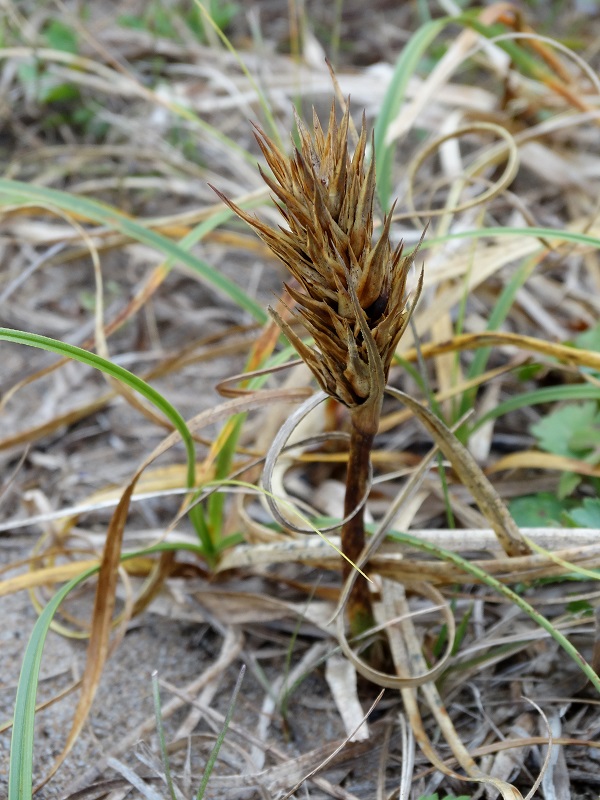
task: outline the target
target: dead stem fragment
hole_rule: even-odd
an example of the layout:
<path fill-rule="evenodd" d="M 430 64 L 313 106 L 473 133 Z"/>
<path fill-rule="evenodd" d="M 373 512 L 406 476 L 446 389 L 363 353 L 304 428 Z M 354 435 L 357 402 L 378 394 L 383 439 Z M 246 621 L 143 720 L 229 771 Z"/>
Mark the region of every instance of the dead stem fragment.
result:
<path fill-rule="evenodd" d="M 403 256 L 402 244 L 393 249 L 390 240 L 391 212 L 385 219 L 378 242 L 372 243 L 375 182 L 375 160 L 366 163 L 367 134 L 364 117 L 359 140 L 352 157 L 348 150 L 349 108 L 338 123 L 333 104 L 326 133 L 314 113 L 312 134 L 296 116 L 300 145 L 288 159 L 260 129 L 256 128 L 256 138 L 274 177 L 261 173 L 275 196 L 287 227 L 274 230 L 218 193 L 226 204 L 251 226 L 289 270 L 298 284 L 285 286 L 297 305 L 296 317 L 314 341 L 315 347 L 309 347 L 272 307 L 270 313 L 311 370 L 322 389 L 350 410 L 351 434 L 344 515 L 349 516 L 368 485 L 370 454 L 379 423 L 382 400 L 393 353 L 408 323 L 405 286 L 414 255 Z M 355 582 L 348 609 L 352 634 L 359 634 L 371 626 L 373 621 L 368 585 L 362 577 Z M 352 560 L 357 559 L 365 544 L 362 508 L 342 528 L 342 550 Z"/>

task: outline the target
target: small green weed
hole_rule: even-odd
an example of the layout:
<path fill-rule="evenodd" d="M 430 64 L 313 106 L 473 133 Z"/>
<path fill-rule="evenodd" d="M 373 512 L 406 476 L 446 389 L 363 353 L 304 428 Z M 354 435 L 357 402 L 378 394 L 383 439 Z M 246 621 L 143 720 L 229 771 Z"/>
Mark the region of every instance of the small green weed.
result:
<path fill-rule="evenodd" d="M 600 411 L 596 401 L 569 404 L 553 411 L 531 427 L 531 431 L 536 438 L 540 449 L 550 453 L 584 461 L 595 467 L 600 461 Z M 562 499 L 571 495 L 583 480 L 583 476 L 570 472 L 565 472 L 561 477 L 558 489 L 558 497 Z"/>
<path fill-rule="evenodd" d="M 531 434 L 535 437 L 538 448 L 547 453 L 584 462 L 594 467 L 600 465 L 600 406 L 598 400 L 582 398 L 582 402 L 571 402 L 555 409 L 530 427 Z M 575 491 L 583 485 L 591 485 L 597 494 L 600 490 L 600 479 L 565 470 L 561 475 L 556 493 L 543 492 L 518 498 L 510 502 L 510 510 L 518 524 L 527 527 L 532 527 L 563 524 L 569 526 L 595 528 L 600 527 L 600 500 L 586 497 L 582 502 L 573 497 Z M 573 343 L 574 347 L 596 352 L 600 351 L 600 324 L 577 336 Z M 598 372 L 586 368 L 582 370 L 596 377 L 600 377 Z M 524 380 L 531 375 L 523 375 Z"/>
<path fill-rule="evenodd" d="M 82 92 L 76 81 L 64 80 L 65 65 L 72 61 L 68 58 L 43 61 L 37 58 L 28 59 L 18 64 L 17 73 L 23 92 L 33 105 L 42 108 L 41 125 L 43 130 L 50 131 L 57 129 L 62 125 L 68 125 L 75 134 L 82 134 L 98 141 L 106 135 L 108 128 L 107 123 L 99 118 L 98 112 L 101 107 L 98 102 Z M 79 55 L 79 40 L 76 29 L 62 21 L 51 19 L 42 29 L 36 44 L 41 47 L 75 56 Z M 57 72 L 57 66 L 62 70 Z"/>
<path fill-rule="evenodd" d="M 18 67 L 18 74 L 24 86 L 28 88 L 29 92 L 40 105 L 44 105 L 74 101 L 79 101 L 81 96 L 78 87 L 74 84 L 56 76 L 51 68 L 37 60 L 22 62 Z M 56 50 L 74 55 L 78 54 L 78 39 L 75 30 L 70 26 L 57 20 L 50 20 L 41 32 L 41 45 Z"/>
<path fill-rule="evenodd" d="M 596 399 L 578 403 L 573 403 L 556 409 L 531 427 L 531 432 L 536 438 L 540 449 L 553 454 L 584 461 L 595 467 L 600 463 L 600 407 Z M 576 348 L 600 352 L 600 324 L 576 337 L 574 344 Z M 561 499 L 570 496 L 584 480 L 582 476 L 566 471 L 561 477 L 557 494 Z M 591 479 L 596 490 L 600 489 L 600 483 L 595 479 Z M 596 378 L 600 377 L 598 373 L 592 370 L 585 370 Z"/>
<path fill-rule="evenodd" d="M 447 795 L 442 798 L 439 798 L 438 793 L 433 793 L 435 794 L 421 796 L 418 800 L 470 800 L 469 796 L 463 795 L 457 797 L 453 795 Z"/>
<path fill-rule="evenodd" d="M 513 499 L 509 504 L 510 513 L 518 524 L 523 527 L 533 527 L 560 526 L 564 514 L 574 506 L 574 502 L 567 499 L 560 499 L 554 494 L 547 492 L 542 492 L 531 495 L 527 495 Z"/>
<path fill-rule="evenodd" d="M 596 498 L 585 498 L 582 505 L 566 513 L 565 517 L 567 521 L 578 527 L 600 528 L 600 499 Z"/>
<path fill-rule="evenodd" d="M 74 29 L 70 26 L 58 20 L 51 20 L 46 26 L 43 31 L 43 36 L 50 48 L 74 54 L 77 54 L 79 49 L 77 35 Z"/>
<path fill-rule="evenodd" d="M 201 42 L 205 43 L 209 42 L 202 13 L 196 4 L 192 3 L 190 7 L 167 7 L 161 2 L 150 2 L 140 14 L 123 14 L 119 16 L 117 21 L 121 26 L 136 30 L 146 31 L 160 37 L 179 40 L 180 36 L 176 19 L 177 16 L 196 37 Z M 219 30 L 225 31 L 238 11 L 240 6 L 232 2 L 222 2 L 218 0 L 205 0 L 202 4 Z"/>
<path fill-rule="evenodd" d="M 228 710 L 207 762 L 201 782 L 195 796 L 195 800 L 203 800 L 209 780 L 214 768 L 220 750 L 224 740 L 233 715 L 246 669 L 245 665 L 242 665 L 232 695 Z M 154 706 L 161 756 L 164 772 L 164 778 L 171 800 L 176 800 L 177 796 L 172 776 L 166 743 L 162 717 L 160 696 L 157 676 L 155 672 L 152 677 L 152 686 Z"/>

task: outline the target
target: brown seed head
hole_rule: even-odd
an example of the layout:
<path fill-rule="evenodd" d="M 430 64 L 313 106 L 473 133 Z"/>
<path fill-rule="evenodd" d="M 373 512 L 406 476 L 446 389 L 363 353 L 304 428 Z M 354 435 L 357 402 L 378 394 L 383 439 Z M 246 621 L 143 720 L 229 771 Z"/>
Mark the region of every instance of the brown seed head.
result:
<path fill-rule="evenodd" d="M 220 197 L 251 226 L 294 276 L 300 287 L 285 285 L 296 302 L 303 326 L 313 338 L 317 349 L 309 347 L 273 309 L 269 310 L 325 391 L 351 409 L 375 402 L 378 413 L 393 354 L 408 321 L 405 292 L 406 278 L 415 255 L 403 256 L 401 245 L 393 250 L 390 241 L 391 212 L 385 219 L 378 242 L 372 243 L 375 182 L 375 160 L 365 163 L 367 140 L 364 115 L 360 137 L 353 155 L 348 152 L 349 110 L 345 112 L 339 124 L 332 106 L 328 129 L 325 134 L 315 113 L 312 136 L 297 116 L 296 121 L 301 144 L 288 159 L 258 127 L 255 136 L 274 177 L 260 173 L 274 194 L 287 225 L 276 231 L 236 206 L 219 192 Z"/>

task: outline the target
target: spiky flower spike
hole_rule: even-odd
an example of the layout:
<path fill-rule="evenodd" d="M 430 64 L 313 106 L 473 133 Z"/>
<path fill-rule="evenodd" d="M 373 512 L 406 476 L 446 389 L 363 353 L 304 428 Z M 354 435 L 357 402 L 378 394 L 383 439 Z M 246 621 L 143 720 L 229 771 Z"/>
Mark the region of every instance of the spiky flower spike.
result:
<path fill-rule="evenodd" d="M 301 288 L 285 285 L 297 305 L 297 315 L 316 345 L 310 348 L 273 309 L 269 311 L 312 372 L 324 391 L 350 409 L 352 426 L 346 496 L 346 517 L 366 491 L 370 452 L 378 427 L 383 394 L 393 354 L 409 320 L 405 294 L 406 278 L 415 255 L 403 256 L 402 245 L 394 249 L 390 242 L 391 213 L 385 218 L 378 242 L 372 243 L 375 182 L 375 161 L 366 162 L 367 135 L 364 116 L 359 140 L 352 158 L 348 150 L 349 108 L 338 125 L 333 103 L 326 134 L 314 113 L 312 136 L 299 118 L 295 117 L 301 144 L 288 159 L 258 127 L 256 139 L 275 178 L 260 173 L 278 200 L 278 207 L 288 225 L 275 231 L 219 194 L 225 203 L 244 219 L 287 267 Z M 367 582 L 358 577 L 348 607 L 353 633 L 363 632 L 372 620 Z M 342 548 L 349 559 L 356 560 L 364 544 L 364 525 L 361 511 L 342 529 Z"/>

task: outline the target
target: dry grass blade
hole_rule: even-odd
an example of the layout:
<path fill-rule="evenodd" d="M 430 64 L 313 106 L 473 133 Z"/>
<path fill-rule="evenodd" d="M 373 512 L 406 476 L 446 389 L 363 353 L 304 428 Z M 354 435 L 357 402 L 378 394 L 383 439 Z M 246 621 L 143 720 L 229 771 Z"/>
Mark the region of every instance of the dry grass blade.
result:
<path fill-rule="evenodd" d="M 132 769 L 114 757 L 110 757 L 107 761 L 107 765 L 118 773 L 122 775 L 126 782 L 132 787 L 136 789 L 144 800 L 162 800 L 163 796 L 162 793 L 152 787 Z"/>
<path fill-rule="evenodd" d="M 111 519 L 98 577 L 85 670 L 82 677 L 81 692 L 71 727 L 64 748 L 46 775 L 41 785 L 45 784 L 56 772 L 72 748 L 88 716 L 104 667 L 109 650 L 109 639 L 113 624 L 116 595 L 116 589 L 123 533 L 127 517 L 130 499 L 135 485 L 135 478 L 126 489 Z"/>
<path fill-rule="evenodd" d="M 455 215 L 483 204 L 501 194 L 513 181 L 519 171 L 519 159 L 518 152 L 514 139 L 506 129 L 499 125 L 483 122 L 479 122 L 459 128 L 432 141 L 410 162 L 407 173 L 408 190 L 407 195 L 407 204 L 410 209 L 409 215 L 422 227 L 424 219 L 444 215 Z M 503 154 L 505 148 L 508 152 L 508 157 L 506 165 L 501 175 L 495 183 L 478 196 L 449 208 L 438 209 L 432 208 L 415 210 L 412 188 L 417 173 L 424 161 L 445 142 L 464 135 L 482 131 L 494 133 L 504 140 L 504 147 L 491 157 L 487 156 L 482 161 L 474 163 L 461 177 L 461 181 L 475 181 L 478 172 L 489 166 L 492 160 L 498 160 Z"/>
<path fill-rule="evenodd" d="M 372 712 L 376 707 L 383 696 L 384 689 L 378 695 L 367 712 L 354 731 L 318 766 L 305 776 L 289 791 L 280 800 L 288 800 L 304 783 L 326 767 L 329 762 L 334 760 L 336 756 L 340 753 L 348 742 L 350 742 L 355 734 L 368 718 Z"/>
<path fill-rule="evenodd" d="M 121 310 L 117 316 L 103 326 L 104 338 L 115 332 L 143 308 L 165 279 L 169 273 L 169 269 L 165 264 L 161 264 L 152 271 L 132 300 L 128 302 L 125 308 Z M 48 366 L 21 380 L 4 393 L 0 401 L 0 411 L 4 408 L 11 398 L 20 390 L 70 362 L 67 358 L 60 358 Z M 94 340 L 91 336 L 82 343 L 83 348 L 89 348 L 93 346 Z M 110 398 L 114 396 L 114 392 L 105 396 L 104 403 Z M 44 435 L 46 431 L 42 428 L 40 435 Z M 100 403 L 102 399 L 96 399 L 94 403 Z M 11 446 L 7 442 L 6 447 Z"/>
<path fill-rule="evenodd" d="M 587 350 L 545 341 L 534 337 L 505 332 L 480 332 L 475 334 L 465 334 L 453 337 L 451 341 L 423 344 L 420 348 L 422 355 L 425 359 L 441 354 L 493 346 L 513 346 L 523 350 L 528 350 L 545 355 L 567 365 L 581 367 L 588 367 L 600 371 L 600 354 L 591 350 Z M 417 361 L 417 350 L 411 350 L 403 354 L 403 358 L 409 361 Z"/>
<path fill-rule="evenodd" d="M 510 556 L 529 554 L 530 549 L 497 492 L 481 470 L 469 452 L 437 417 L 423 405 L 405 393 L 392 387 L 387 387 L 387 391 L 409 407 L 433 436 L 438 447 L 449 460 L 463 483 L 470 490 L 479 506 L 493 528 L 504 551 Z"/>
<path fill-rule="evenodd" d="M 554 470 L 560 472 L 570 472 L 591 477 L 600 477 L 600 467 L 592 465 L 582 460 L 540 451 L 523 450 L 500 458 L 488 467 L 487 472 L 489 474 L 505 470 L 524 469 L 536 468 L 546 470 Z"/>
<path fill-rule="evenodd" d="M 6 450 L 36 441 L 65 427 L 72 425 L 104 408 L 115 396 L 115 392 L 109 392 L 75 409 L 56 416 L 47 422 L 30 427 L 26 430 L 3 438 L 0 442 L 0 450 Z"/>
<path fill-rule="evenodd" d="M 352 664 L 342 656 L 338 654 L 333 654 L 327 659 L 326 668 L 326 679 L 347 733 L 355 740 L 366 740 L 370 738 L 369 728 L 364 717 L 364 713 L 358 698 L 357 687 L 357 674 Z"/>
<path fill-rule="evenodd" d="M 291 515 L 282 515 L 277 499 L 273 492 L 273 476 L 277 462 L 293 433 L 310 412 L 326 400 L 327 396 L 323 391 L 311 396 L 297 409 L 292 413 L 278 431 L 266 455 L 262 481 L 266 492 L 265 500 L 274 518 L 284 527 L 296 533 L 311 534 L 315 532 L 314 527 L 307 527 L 303 520 L 297 520 L 291 519 Z M 320 533 L 325 533 L 336 530 L 352 518 L 364 505 L 367 499 L 369 487 L 365 487 L 360 495 L 355 499 L 354 506 L 341 522 L 319 528 Z M 349 440 L 349 434 L 340 430 L 328 434 L 328 438 Z"/>
<path fill-rule="evenodd" d="M 538 529 L 530 532 L 529 539 L 543 541 L 549 550 L 572 545 L 566 549 L 520 557 L 499 557 L 496 535 L 490 530 L 431 530 L 419 531 L 419 538 L 437 547 L 457 553 L 488 549 L 494 555 L 488 558 L 470 558 L 470 564 L 506 584 L 563 576 L 577 570 L 596 570 L 600 564 L 600 547 L 597 543 L 597 531 L 593 529 Z M 225 554 L 217 569 L 222 570 L 296 562 L 325 569 L 339 569 L 341 561 L 332 546 L 339 547 L 340 539 L 331 535 L 326 542 L 305 540 L 255 544 L 250 547 L 237 547 Z M 460 584 L 464 579 L 464 570 L 446 562 L 419 559 L 411 548 L 390 543 L 369 559 L 370 571 L 396 580 L 414 583 L 425 580 L 439 587 Z M 481 582 L 476 576 L 469 579 L 476 584 Z"/>
<path fill-rule="evenodd" d="M 430 711 L 433 715 L 444 738 L 452 750 L 459 764 L 466 771 L 468 778 L 453 772 L 449 772 L 435 751 L 425 732 L 414 689 L 407 682 L 401 690 L 406 710 L 417 742 L 431 763 L 441 770 L 463 781 L 470 781 L 491 786 L 502 794 L 503 800 L 522 800 L 522 794 L 508 783 L 483 774 L 462 743 L 452 723 L 434 683 L 428 682 L 421 685 Z M 389 629 L 390 643 L 395 667 L 400 677 L 407 679 L 406 670 L 408 664 L 422 670 L 426 666 L 418 636 L 413 625 L 403 588 L 397 584 L 387 584 L 383 594 L 385 611 L 385 616 L 389 618 L 400 611 L 402 615 L 401 632 L 395 628 Z"/>
<path fill-rule="evenodd" d="M 448 634 L 448 639 L 445 650 L 440 659 L 433 667 L 429 667 L 421 661 L 422 669 L 419 675 L 393 674 L 386 673 L 372 666 L 359 656 L 351 646 L 346 637 L 341 616 L 336 616 L 336 632 L 338 641 L 342 650 L 346 656 L 360 674 L 375 684 L 386 688 L 402 690 L 408 688 L 412 689 L 429 683 L 440 677 L 445 670 L 452 651 L 456 629 L 454 617 L 447 603 L 439 591 L 428 583 L 407 581 L 403 583 L 412 591 L 428 598 L 433 603 L 435 608 L 441 609 Z M 378 629 L 392 630 L 399 617 L 395 614 L 385 620 L 380 620 Z M 366 631 L 365 636 L 370 632 Z"/>

